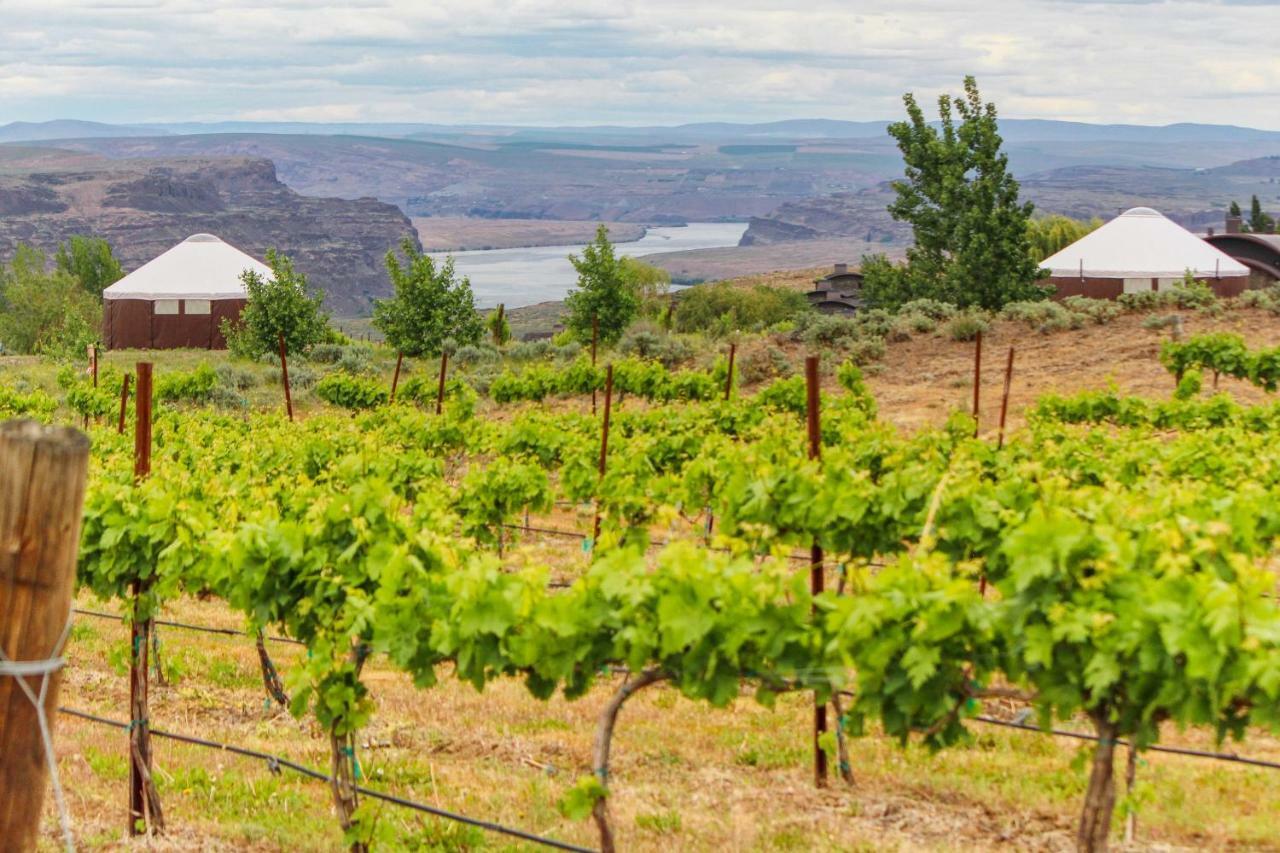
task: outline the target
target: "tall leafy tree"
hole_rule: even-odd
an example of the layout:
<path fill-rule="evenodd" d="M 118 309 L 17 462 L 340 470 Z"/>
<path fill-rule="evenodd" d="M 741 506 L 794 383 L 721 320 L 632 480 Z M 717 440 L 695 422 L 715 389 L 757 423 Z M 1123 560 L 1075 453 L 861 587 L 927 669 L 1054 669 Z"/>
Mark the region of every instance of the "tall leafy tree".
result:
<path fill-rule="evenodd" d="M 623 278 L 634 291 L 640 303 L 640 312 L 647 317 L 657 317 L 665 312 L 669 304 L 668 293 L 672 277 L 666 270 L 632 257 L 622 257 L 620 261 Z"/>
<path fill-rule="evenodd" d="M 324 341 L 330 333 L 328 313 L 323 309 L 323 293 L 311 292 L 305 275 L 296 269 L 288 256 L 271 249 L 266 254 L 266 262 L 273 272 L 269 279 L 250 269 L 240 275 L 248 294 L 247 304 L 237 322 L 223 321 L 222 330 L 233 353 L 243 357 L 254 358 L 277 350 L 279 335 L 283 333 L 289 353 L 305 353 L 315 344 Z"/>
<path fill-rule="evenodd" d="M 909 118 L 888 127 L 903 156 L 906 176 L 892 184 L 897 196 L 887 209 L 896 220 L 907 222 L 913 227 L 914 244 L 908 251 L 903 283 L 910 298 L 935 298 L 961 305 L 998 309 L 1008 302 L 1044 298 L 1048 290 L 1036 283 L 1042 276 L 1032 252 L 1027 230 L 1034 206 L 1019 200 L 1019 185 L 1009 172 L 994 104 L 983 102 L 974 77 L 965 77 L 963 97 L 940 96 L 938 126 L 931 125 L 910 92 L 903 97 Z"/>
<path fill-rule="evenodd" d="M 102 238 L 74 235 L 60 244 L 54 258 L 56 268 L 74 278 L 85 291 L 99 297 L 106 288 L 123 277 L 124 273 L 108 242 Z"/>
<path fill-rule="evenodd" d="M 1238 202 L 1234 201 L 1230 202 L 1228 215 L 1232 217 L 1242 217 L 1242 210 Z"/>
<path fill-rule="evenodd" d="M 410 356 L 439 355 L 447 338 L 461 344 L 478 344 L 483 336 L 484 324 L 474 305 L 474 298 L 469 278 L 457 278 L 452 257 L 441 266 L 406 239 L 401 246 L 402 262 L 393 251 L 387 254 L 386 264 L 395 293 L 391 299 L 377 301 L 374 306 L 373 325 L 383 333 L 390 344 Z"/>
<path fill-rule="evenodd" d="M 1263 211 L 1258 195 L 1253 195 L 1251 201 L 1251 211 L 1249 219 L 1249 230 L 1254 233 L 1269 234 L 1275 231 L 1275 220 Z"/>
<path fill-rule="evenodd" d="M 58 356 L 83 356 L 85 346 L 96 341 L 102 318 L 100 304 L 94 296 L 84 290 L 74 277 L 60 269 L 48 270 L 46 255 L 37 249 L 20 244 L 8 264 L 0 268 L 0 342 L 6 351 L 21 353 L 36 353 Z"/>
<path fill-rule="evenodd" d="M 1032 258 L 1038 263 L 1065 248 L 1100 227 L 1102 223 L 1101 219 L 1079 220 L 1061 215 L 1032 218 L 1028 225 L 1028 238 L 1030 243 Z"/>
<path fill-rule="evenodd" d="M 569 292 L 566 301 L 568 312 L 567 327 L 575 339 L 588 344 L 592 338 L 593 321 L 598 319 L 600 340 L 604 343 L 612 343 L 617 341 L 639 312 L 641 301 L 636 285 L 628 271 L 623 259 L 618 258 L 609 237 L 607 227 L 602 224 L 597 229 L 595 240 L 584 248 L 581 256 L 570 255 L 570 260 L 578 274 L 578 288 Z"/>

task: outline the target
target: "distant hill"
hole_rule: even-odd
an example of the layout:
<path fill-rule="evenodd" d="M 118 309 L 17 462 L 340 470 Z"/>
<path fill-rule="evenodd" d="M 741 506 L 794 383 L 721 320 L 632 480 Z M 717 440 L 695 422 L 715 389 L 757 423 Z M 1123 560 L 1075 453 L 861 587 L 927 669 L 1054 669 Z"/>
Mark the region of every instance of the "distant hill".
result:
<path fill-rule="evenodd" d="M 329 309 L 345 317 L 367 312 L 372 298 L 387 295 L 390 286 L 383 265 L 383 254 L 407 238 L 417 243 L 416 230 L 396 207 L 373 199 L 351 200 L 303 197 L 279 181 L 272 163 L 263 159 L 239 158 L 114 161 L 82 154 L 70 160 L 67 153 L 25 148 L 25 155 L 0 158 L 0 258 L 8 258 L 19 241 L 50 251 L 74 233 L 106 237 L 129 272 L 194 233 L 209 232 L 260 258 L 269 247 L 287 252 L 315 285 L 326 292 Z"/>
<path fill-rule="evenodd" d="M 32 142 L 64 139 L 132 136 L 156 133 L 154 129 L 100 123 L 96 122 L 64 119 L 41 122 L 13 122 L 0 126 L 0 143 L 19 142 Z"/>

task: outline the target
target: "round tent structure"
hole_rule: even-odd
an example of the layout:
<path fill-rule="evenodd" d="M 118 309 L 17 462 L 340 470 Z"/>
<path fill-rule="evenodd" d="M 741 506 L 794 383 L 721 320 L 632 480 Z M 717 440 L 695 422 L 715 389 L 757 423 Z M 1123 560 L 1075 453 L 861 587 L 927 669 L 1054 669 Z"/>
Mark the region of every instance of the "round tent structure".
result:
<path fill-rule="evenodd" d="M 150 261 L 104 290 L 104 338 L 108 348 L 194 348 L 223 349 L 227 345 L 220 328 L 223 320 L 236 320 L 247 303 L 247 294 L 240 276 L 249 269 L 269 280 L 273 273 L 265 264 L 210 234 L 196 234 Z"/>
<path fill-rule="evenodd" d="M 1248 287 L 1249 268 L 1149 207 L 1137 207 L 1129 210 L 1042 262 L 1041 266 L 1050 270 L 1049 282 L 1056 287 L 1058 298 L 1074 295 L 1113 299 L 1124 293 L 1164 290 L 1182 281 L 1187 271 L 1211 286 L 1219 296 L 1236 296 Z"/>

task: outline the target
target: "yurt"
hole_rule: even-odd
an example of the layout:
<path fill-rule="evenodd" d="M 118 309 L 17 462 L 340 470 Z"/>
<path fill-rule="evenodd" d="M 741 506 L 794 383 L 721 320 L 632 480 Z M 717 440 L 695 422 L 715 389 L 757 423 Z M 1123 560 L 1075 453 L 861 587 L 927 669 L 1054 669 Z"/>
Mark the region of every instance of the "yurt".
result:
<path fill-rule="evenodd" d="M 1247 289 L 1249 270 L 1239 262 L 1151 208 L 1137 207 L 1125 212 L 1041 263 L 1050 271 L 1049 283 L 1056 286 L 1058 298 L 1074 295 L 1113 299 L 1124 293 L 1164 290 L 1182 281 L 1187 271 L 1206 283 L 1220 296 L 1235 296 Z"/>
<path fill-rule="evenodd" d="M 237 319 L 248 301 L 241 275 L 249 269 L 268 279 L 273 273 L 265 264 L 210 234 L 196 234 L 150 261 L 104 290 L 104 338 L 108 348 L 192 348 L 223 349 L 227 345 L 219 327 L 224 319 Z"/>

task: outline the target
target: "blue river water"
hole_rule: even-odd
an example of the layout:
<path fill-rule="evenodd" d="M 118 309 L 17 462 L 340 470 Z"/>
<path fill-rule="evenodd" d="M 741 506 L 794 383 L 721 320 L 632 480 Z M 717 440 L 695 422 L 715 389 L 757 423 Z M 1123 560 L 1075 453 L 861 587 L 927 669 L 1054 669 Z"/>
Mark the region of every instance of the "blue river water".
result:
<path fill-rule="evenodd" d="M 576 284 L 577 276 L 568 259 L 570 253 L 579 253 L 583 247 L 578 245 L 466 251 L 453 253 L 433 253 L 433 257 L 441 260 L 452 254 L 458 275 L 469 277 L 478 308 L 491 308 L 500 303 L 512 308 L 563 299 Z M 619 254 L 635 257 L 656 253 L 735 246 L 747 227 L 746 223 L 692 223 L 681 227 L 651 227 L 639 241 L 616 244 Z"/>

